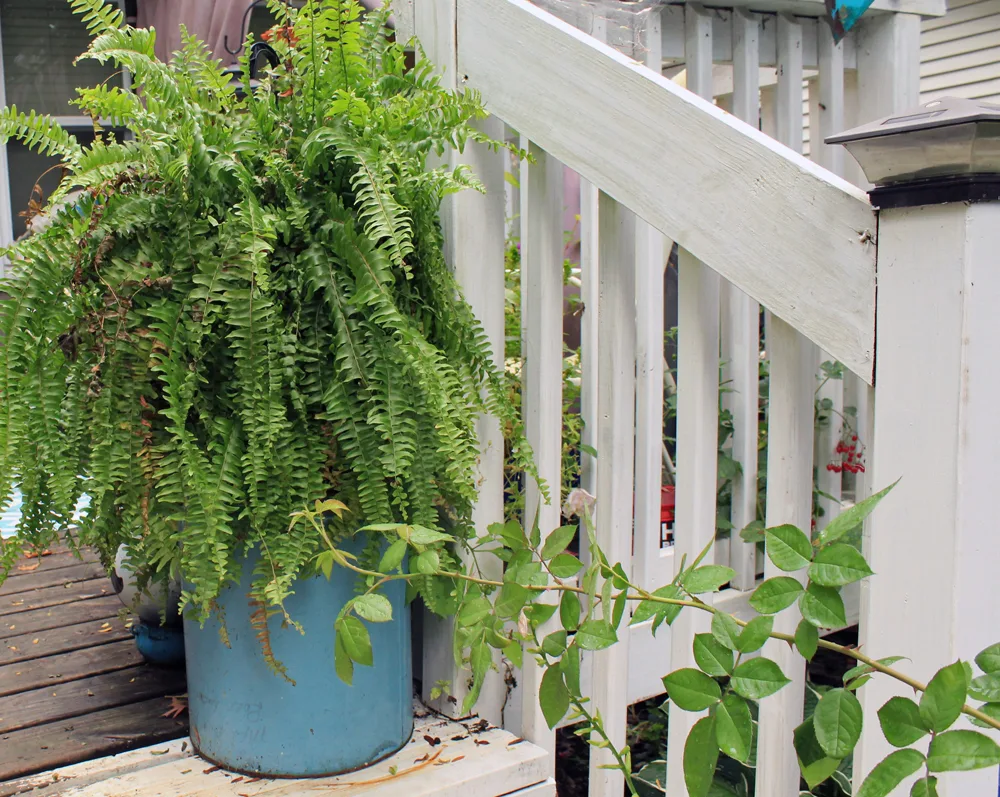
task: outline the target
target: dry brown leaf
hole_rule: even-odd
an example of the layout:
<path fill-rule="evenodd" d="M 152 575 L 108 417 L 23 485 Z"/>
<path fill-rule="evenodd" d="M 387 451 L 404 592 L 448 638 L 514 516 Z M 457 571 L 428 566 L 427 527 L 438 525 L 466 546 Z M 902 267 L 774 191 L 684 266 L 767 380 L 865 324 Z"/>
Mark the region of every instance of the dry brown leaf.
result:
<path fill-rule="evenodd" d="M 37 638 L 32 641 L 32 644 L 36 645 L 37 644 L 38 644 L 40 640 Z"/>
<path fill-rule="evenodd" d="M 34 564 L 26 565 L 21 565 L 17 567 L 18 571 L 27 572 L 36 570 L 39 566 L 39 562 L 35 562 Z"/>

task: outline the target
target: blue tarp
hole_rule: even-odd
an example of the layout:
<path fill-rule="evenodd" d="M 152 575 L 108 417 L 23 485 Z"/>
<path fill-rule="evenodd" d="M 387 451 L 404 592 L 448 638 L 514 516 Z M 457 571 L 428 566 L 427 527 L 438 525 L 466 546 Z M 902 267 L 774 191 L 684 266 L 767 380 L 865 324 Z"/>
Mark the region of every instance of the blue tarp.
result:
<path fill-rule="evenodd" d="M 828 21 L 832 27 L 834 42 L 839 42 L 871 5 L 874 0 L 826 0 L 826 6 L 828 14 Z"/>

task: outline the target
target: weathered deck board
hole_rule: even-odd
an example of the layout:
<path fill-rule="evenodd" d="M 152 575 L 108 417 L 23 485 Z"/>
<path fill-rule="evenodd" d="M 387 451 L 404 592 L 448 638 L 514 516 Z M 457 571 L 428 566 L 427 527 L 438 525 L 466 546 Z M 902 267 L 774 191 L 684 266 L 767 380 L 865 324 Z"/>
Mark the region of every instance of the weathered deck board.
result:
<path fill-rule="evenodd" d="M 107 619 L 98 619 L 44 632 L 22 634 L 0 630 L 0 664 L 4 664 L 27 661 L 83 648 L 93 647 L 124 639 L 130 638 L 131 633 L 117 617 Z"/>
<path fill-rule="evenodd" d="M 7 580 L 0 589 L 0 597 L 23 593 L 44 588 L 70 583 L 85 581 L 107 575 L 104 569 L 98 562 L 88 563 L 82 563 L 78 562 L 69 566 L 56 568 L 39 567 L 36 571 L 25 573 Z"/>
<path fill-rule="evenodd" d="M 98 556 L 91 550 L 83 550 L 79 556 L 67 550 L 49 553 L 40 557 L 34 557 L 21 561 L 13 568 L 8 577 L 8 581 L 17 578 L 23 578 L 35 573 L 47 572 L 87 563 L 94 563 L 99 561 Z"/>
<path fill-rule="evenodd" d="M 0 795 L 24 793 L 24 785 L 3 782 L 182 736 L 187 732 L 186 717 L 179 720 L 162 716 L 171 707 L 167 696 L 181 694 L 185 689 L 184 672 L 145 665 L 120 614 L 123 609 L 93 551 L 83 551 L 83 562 L 60 546 L 49 555 L 19 561 L 0 594 Z"/>
<path fill-rule="evenodd" d="M 0 699 L 0 735 L 46 723 L 75 717 L 156 697 L 163 697 L 166 691 L 174 694 L 185 691 L 184 671 L 139 665 L 128 669 L 81 679 L 60 685 L 46 686 Z"/>
<path fill-rule="evenodd" d="M 27 634 L 47 631 L 100 619 L 105 620 L 115 617 L 122 611 L 123 605 L 116 595 L 112 594 L 104 597 L 57 606 L 38 609 L 4 617 L 0 622 L 0 640 L 10 634 Z"/>
<path fill-rule="evenodd" d="M 26 593 L 18 593 L 0 598 L 0 617 L 97 598 L 114 594 L 109 579 L 103 575 L 84 581 L 66 583 L 39 589 Z"/>
<path fill-rule="evenodd" d="M 160 697 L 110 709 L 73 718 L 0 735 L 0 784 L 5 781 L 90 759 L 176 738 L 186 733 L 186 721 L 172 719 L 162 716 L 170 704 L 164 698 Z M 0 795 L 17 793 L 0 785 Z"/>
<path fill-rule="evenodd" d="M 133 641 L 129 639 L 103 645 L 50 656 L 27 663 L 17 663 L 0 666 L 0 697 L 46 686 L 52 686 L 73 681 L 90 676 L 125 669 L 140 664 L 143 660 Z"/>

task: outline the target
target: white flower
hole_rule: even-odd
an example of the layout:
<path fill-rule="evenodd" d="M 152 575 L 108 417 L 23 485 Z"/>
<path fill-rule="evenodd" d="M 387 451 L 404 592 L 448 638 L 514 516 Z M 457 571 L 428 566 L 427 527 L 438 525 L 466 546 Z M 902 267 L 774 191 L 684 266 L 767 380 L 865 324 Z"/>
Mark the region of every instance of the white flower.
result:
<path fill-rule="evenodd" d="M 585 490 L 581 488 L 575 488 L 569 493 L 563 507 L 563 512 L 566 517 L 584 517 L 584 511 L 586 508 L 588 514 L 593 517 L 596 498 Z"/>

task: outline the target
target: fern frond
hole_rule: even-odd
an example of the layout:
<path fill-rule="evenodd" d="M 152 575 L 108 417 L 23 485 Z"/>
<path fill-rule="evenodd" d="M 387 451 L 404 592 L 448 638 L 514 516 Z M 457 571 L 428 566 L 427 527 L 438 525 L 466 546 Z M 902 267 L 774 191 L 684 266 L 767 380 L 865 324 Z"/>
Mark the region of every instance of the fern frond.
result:
<path fill-rule="evenodd" d="M 20 141 L 31 150 L 43 155 L 58 155 L 72 165 L 81 155 L 82 150 L 74 137 L 68 132 L 53 118 L 47 115 L 37 114 L 33 111 L 27 114 L 18 111 L 16 106 L 12 105 L 0 110 L 0 143 L 5 143 L 12 138 Z"/>
<path fill-rule="evenodd" d="M 73 12 L 80 16 L 87 27 L 88 32 L 93 36 L 102 34 L 109 30 L 120 28 L 124 22 L 124 14 L 116 5 L 105 0 L 69 0 Z"/>

